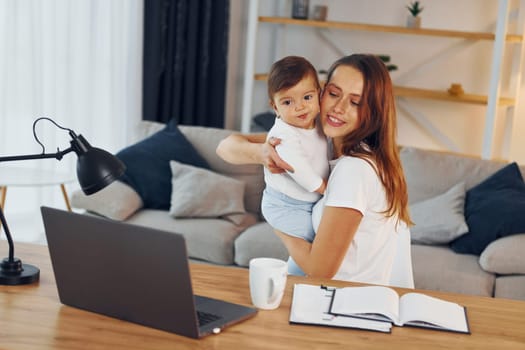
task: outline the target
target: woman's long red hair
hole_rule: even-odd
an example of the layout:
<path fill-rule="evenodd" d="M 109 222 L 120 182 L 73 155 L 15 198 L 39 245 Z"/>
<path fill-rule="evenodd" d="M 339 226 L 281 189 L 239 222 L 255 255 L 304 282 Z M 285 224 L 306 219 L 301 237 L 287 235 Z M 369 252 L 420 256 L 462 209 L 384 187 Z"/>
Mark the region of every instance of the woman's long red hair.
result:
<path fill-rule="evenodd" d="M 376 55 L 362 54 L 355 54 L 341 58 L 329 68 L 327 80 L 329 82 L 335 69 L 342 65 L 353 67 L 362 73 L 364 82 L 358 115 L 360 126 L 343 138 L 343 155 L 358 157 L 368 161 L 373 160 L 375 164 L 375 168 L 385 189 L 388 205 L 384 213 L 388 216 L 397 215 L 399 219 L 410 225 L 412 224 L 409 213 L 407 186 L 399 155 L 398 146 L 396 142 L 397 130 L 396 110 L 392 82 L 388 71 L 384 63 Z"/>

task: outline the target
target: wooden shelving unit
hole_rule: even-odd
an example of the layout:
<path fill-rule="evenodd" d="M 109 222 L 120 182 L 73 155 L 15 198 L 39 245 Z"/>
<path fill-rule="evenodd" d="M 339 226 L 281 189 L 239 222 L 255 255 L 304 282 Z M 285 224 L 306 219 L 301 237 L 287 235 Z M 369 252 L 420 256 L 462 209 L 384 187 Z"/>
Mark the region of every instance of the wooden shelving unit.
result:
<path fill-rule="evenodd" d="M 472 94 L 452 95 L 446 91 L 425 89 L 412 87 L 394 86 L 394 93 L 396 96 L 403 97 L 425 99 L 441 100 L 451 102 L 485 105 L 488 103 L 488 97 L 483 95 Z M 511 106 L 515 105 L 515 98 L 499 97 L 499 106 Z M 254 80 L 259 81 L 267 81 L 267 74 L 263 73 L 256 73 L 254 76 Z"/>
<path fill-rule="evenodd" d="M 258 0 L 250 0 L 247 40 L 247 53 L 245 70 L 242 131 L 249 132 L 252 117 L 251 108 L 254 81 L 266 80 L 266 73 L 254 73 L 254 67 L 257 33 L 257 27 L 259 23 L 265 23 L 283 26 L 299 26 L 315 28 L 326 28 L 342 30 L 376 32 L 397 35 L 417 35 L 477 41 L 484 40 L 494 42 L 492 62 L 490 73 L 490 85 L 486 95 L 466 93 L 459 95 L 452 95 L 446 90 L 434 90 L 404 86 L 394 86 L 394 92 L 397 97 L 415 99 L 428 99 L 448 102 L 481 105 L 486 105 L 485 125 L 481 157 L 486 158 L 493 158 L 495 119 L 500 108 L 506 108 L 507 118 L 507 123 L 512 123 L 517 107 L 522 63 L 524 54 L 523 17 L 525 10 L 525 0 L 519 0 L 518 17 L 518 33 L 507 33 L 507 25 L 510 17 L 509 0 L 498 0 L 498 9 L 495 33 L 485 32 L 476 32 L 423 28 L 414 29 L 398 26 L 332 21 L 303 20 L 284 17 L 262 16 L 258 14 Z M 514 50 L 510 85 L 513 97 L 500 97 L 502 68 L 504 53 L 509 46 L 515 46 L 506 44 L 513 44 L 518 45 L 518 50 Z M 506 125 L 505 130 L 512 129 L 512 125 Z"/>
<path fill-rule="evenodd" d="M 373 32 L 394 33 L 401 34 L 418 35 L 444 37 L 453 38 L 459 38 L 473 40 L 495 40 L 495 33 L 474 32 L 434 29 L 420 28 L 416 29 L 397 26 L 378 25 L 372 24 L 344 22 L 332 21 L 325 21 L 303 20 L 284 17 L 275 17 L 259 16 L 258 21 L 262 23 L 268 23 L 303 26 L 323 28 L 366 31 Z M 507 34 L 505 40 L 508 42 L 522 42 L 523 39 L 521 35 Z"/>
<path fill-rule="evenodd" d="M 394 93 L 396 96 L 403 97 L 439 100 L 460 103 L 464 103 L 482 105 L 487 105 L 488 101 L 488 97 L 483 95 L 471 94 L 453 95 L 445 91 L 424 89 L 418 88 L 408 87 L 394 86 Z M 513 106 L 516 100 L 512 98 L 500 97 L 498 105 L 503 106 Z"/>

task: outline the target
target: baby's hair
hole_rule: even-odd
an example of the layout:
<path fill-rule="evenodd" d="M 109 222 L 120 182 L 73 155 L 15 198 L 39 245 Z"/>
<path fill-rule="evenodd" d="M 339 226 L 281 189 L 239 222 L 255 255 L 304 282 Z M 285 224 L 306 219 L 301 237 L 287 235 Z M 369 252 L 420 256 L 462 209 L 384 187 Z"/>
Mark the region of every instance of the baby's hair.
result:
<path fill-rule="evenodd" d="M 314 80 L 317 89 L 319 90 L 320 86 L 317 73 L 315 68 L 308 60 L 303 57 L 297 56 L 287 56 L 277 61 L 272 66 L 268 78 L 268 95 L 271 101 L 276 93 L 284 89 L 288 89 L 296 85 L 301 80 L 310 75 Z"/>

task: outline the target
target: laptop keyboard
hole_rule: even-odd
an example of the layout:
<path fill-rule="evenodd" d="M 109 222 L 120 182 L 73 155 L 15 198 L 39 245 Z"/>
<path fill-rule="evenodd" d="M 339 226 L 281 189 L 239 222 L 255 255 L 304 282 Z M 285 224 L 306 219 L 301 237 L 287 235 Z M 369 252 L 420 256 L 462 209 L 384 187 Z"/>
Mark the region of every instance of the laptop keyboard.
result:
<path fill-rule="evenodd" d="M 221 318 L 221 316 L 220 316 L 202 311 L 197 311 L 199 326 L 202 326 L 214 321 L 215 321 Z"/>

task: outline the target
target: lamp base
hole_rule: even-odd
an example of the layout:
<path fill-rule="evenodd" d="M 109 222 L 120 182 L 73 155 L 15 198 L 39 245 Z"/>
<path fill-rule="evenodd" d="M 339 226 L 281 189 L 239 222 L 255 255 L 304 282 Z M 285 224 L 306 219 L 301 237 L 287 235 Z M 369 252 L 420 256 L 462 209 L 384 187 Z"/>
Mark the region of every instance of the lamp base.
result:
<path fill-rule="evenodd" d="M 39 281 L 40 270 L 36 267 L 32 265 L 27 264 L 23 264 L 20 260 L 16 258 L 11 262 L 7 257 L 1 262 L 0 275 L 0 285 L 15 285 L 30 284 Z"/>

